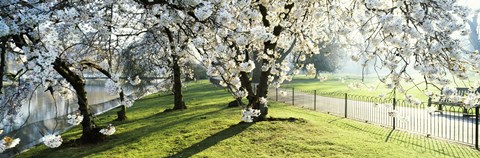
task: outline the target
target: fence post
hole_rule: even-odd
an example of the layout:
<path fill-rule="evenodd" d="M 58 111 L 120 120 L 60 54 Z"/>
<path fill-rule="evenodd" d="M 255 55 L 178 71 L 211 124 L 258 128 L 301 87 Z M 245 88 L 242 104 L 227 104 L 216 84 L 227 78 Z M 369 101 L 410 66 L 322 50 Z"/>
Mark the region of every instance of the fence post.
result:
<path fill-rule="evenodd" d="M 318 91 L 314 90 L 314 111 L 316 111 L 316 95 L 317 97 L 316 92 Z"/>
<path fill-rule="evenodd" d="M 394 90 L 393 105 L 393 109 L 395 112 L 396 108 L 396 103 L 397 105 L 396 100 L 396 90 Z M 393 117 L 393 130 L 397 129 L 396 128 L 396 117 L 397 116 Z M 399 113 L 395 114 L 398 115 L 398 114 Z"/>
<path fill-rule="evenodd" d="M 343 117 L 347 118 L 347 102 L 348 98 L 347 97 L 347 93 L 345 93 L 345 116 Z"/>
<path fill-rule="evenodd" d="M 276 100 L 277 102 L 278 100 L 278 88 L 276 88 L 276 94 L 275 92 Z"/>
<path fill-rule="evenodd" d="M 475 147 L 478 151 L 479 149 L 479 140 L 478 142 L 479 138 L 478 140 L 479 136 L 479 109 L 480 109 L 477 105 L 477 107 L 475 107 Z"/>
<path fill-rule="evenodd" d="M 294 99 L 295 93 L 294 92 L 294 88 L 292 86 L 292 105 L 296 105 L 294 103 Z"/>
<path fill-rule="evenodd" d="M 295 105 L 295 88 L 292 87 L 292 105 Z"/>

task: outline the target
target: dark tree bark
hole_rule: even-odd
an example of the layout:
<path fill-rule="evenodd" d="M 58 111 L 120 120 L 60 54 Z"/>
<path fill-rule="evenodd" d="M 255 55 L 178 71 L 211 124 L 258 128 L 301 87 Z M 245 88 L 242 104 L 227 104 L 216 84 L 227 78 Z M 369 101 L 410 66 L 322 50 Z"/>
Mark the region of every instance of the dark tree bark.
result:
<path fill-rule="evenodd" d="M 95 124 L 93 120 L 93 115 L 90 111 L 90 108 L 88 102 L 87 96 L 87 92 L 85 88 L 85 81 L 82 77 L 68 68 L 70 67 L 66 62 L 59 58 L 57 58 L 53 64 L 55 70 L 72 85 L 76 92 L 80 112 L 84 118 L 82 122 L 82 132 L 81 141 L 85 143 L 93 143 L 101 141 L 104 137 L 100 132 L 99 134 L 99 129 L 97 129 Z"/>
<path fill-rule="evenodd" d="M 241 72 L 240 75 L 240 79 L 242 88 L 246 90 L 248 93 L 247 99 L 248 101 L 248 105 L 252 107 L 255 99 L 255 94 L 252 87 L 252 83 L 250 79 L 249 74 L 245 72 Z"/>
<path fill-rule="evenodd" d="M 185 104 L 183 99 L 182 88 L 181 73 L 181 69 L 179 65 L 178 64 L 178 56 L 176 55 L 172 55 L 173 63 L 173 68 L 172 66 L 173 72 L 173 78 L 174 82 L 173 86 L 174 100 L 174 105 L 173 110 L 178 110 L 185 109 L 187 108 Z"/>
<path fill-rule="evenodd" d="M 126 112 L 126 107 L 125 105 L 121 105 L 120 107 L 120 111 L 117 112 L 117 117 L 116 121 L 123 121 L 127 119 Z M 124 91 L 120 92 L 120 101 L 123 102 L 124 100 L 124 92 L 122 92 Z"/>
<path fill-rule="evenodd" d="M 5 47 L 6 43 L 4 42 L 2 42 L 0 46 L 1 51 L 0 58 L 0 94 L 3 94 L 3 77 L 5 76 L 6 64 L 7 64 L 6 61 L 6 45 Z"/>
<path fill-rule="evenodd" d="M 261 68 L 262 66 L 262 62 L 257 60 L 254 60 L 255 66 L 257 68 L 252 71 L 253 74 L 260 74 L 262 70 L 258 68 Z M 259 83 L 260 80 L 260 76 L 258 75 L 253 75 L 250 77 L 252 77 L 251 81 L 254 83 Z"/>
<path fill-rule="evenodd" d="M 270 74 L 270 69 L 267 71 L 262 71 L 260 78 L 260 81 L 258 85 L 255 98 L 251 101 L 253 101 L 253 108 L 255 109 L 259 109 L 261 114 L 259 115 L 261 116 L 257 117 L 255 121 L 263 121 L 265 120 L 267 115 L 268 115 L 268 108 L 265 104 L 261 104 L 259 101 L 259 98 L 262 97 L 267 98 L 268 90 L 268 77 Z M 263 60 L 263 62 L 267 62 L 269 61 Z"/>
<path fill-rule="evenodd" d="M 117 111 L 117 119 L 114 120 L 118 121 L 123 121 L 127 120 L 126 111 L 126 106 L 124 105 L 122 105 L 118 108 L 120 108 L 120 111 Z"/>

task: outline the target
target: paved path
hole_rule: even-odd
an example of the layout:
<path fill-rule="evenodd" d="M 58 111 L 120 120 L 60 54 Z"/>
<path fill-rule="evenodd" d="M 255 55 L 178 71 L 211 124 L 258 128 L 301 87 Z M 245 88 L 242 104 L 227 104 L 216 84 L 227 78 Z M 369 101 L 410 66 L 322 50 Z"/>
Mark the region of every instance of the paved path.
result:
<path fill-rule="evenodd" d="M 348 99 L 346 103 L 347 104 L 346 113 L 348 118 L 389 127 L 393 127 L 393 122 L 395 122 L 396 129 L 404 130 L 417 133 L 428 135 L 471 145 L 474 145 L 475 127 L 475 117 L 463 117 L 462 113 L 443 112 L 443 114 L 438 112 L 430 113 L 426 110 L 426 103 L 416 106 L 404 102 L 398 103 L 396 107 L 397 115 L 395 119 L 387 114 L 393 110 L 392 103 L 386 103 L 379 100 L 370 99 L 368 101 L 357 101 Z M 332 97 L 316 96 L 316 101 L 314 101 L 314 95 L 310 93 L 295 91 L 294 101 L 294 105 L 310 109 L 343 117 L 345 116 L 345 103 L 344 94 L 338 94 L 336 98 Z M 292 104 L 292 90 L 278 89 L 278 101 L 281 102 Z M 276 100 L 276 89 L 271 89 L 268 97 L 272 100 Z M 287 94 L 283 96 L 279 93 L 284 90 Z M 365 100 L 366 98 L 360 99 Z"/>

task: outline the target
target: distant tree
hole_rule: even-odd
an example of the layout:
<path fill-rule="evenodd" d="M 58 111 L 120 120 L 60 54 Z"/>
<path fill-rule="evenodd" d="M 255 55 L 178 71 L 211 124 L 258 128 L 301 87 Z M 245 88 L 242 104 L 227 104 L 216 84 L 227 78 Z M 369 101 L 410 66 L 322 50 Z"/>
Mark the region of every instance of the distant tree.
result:
<path fill-rule="evenodd" d="M 188 74 L 186 74 L 186 79 L 189 80 L 206 79 L 208 78 L 207 73 L 207 72 L 206 68 L 202 66 L 202 65 L 198 63 L 191 62 L 187 64 L 186 64 L 189 69 L 188 72 Z"/>
<path fill-rule="evenodd" d="M 470 28 L 470 31 L 469 40 L 471 44 L 474 49 L 475 50 L 480 51 L 480 43 L 479 34 L 478 19 L 478 15 L 480 12 L 480 10 L 476 10 L 473 14 L 471 21 L 467 21 L 468 24 Z"/>
<path fill-rule="evenodd" d="M 313 63 L 316 70 L 315 77 L 316 78 L 318 78 L 321 72 L 333 72 L 339 68 L 340 67 L 340 63 L 342 59 L 344 53 L 339 51 L 341 51 L 341 49 L 338 44 L 333 43 L 327 44 L 323 43 L 325 44 L 319 44 L 320 46 L 320 52 L 319 54 L 315 54 L 310 58 L 306 60 L 306 63 Z"/>

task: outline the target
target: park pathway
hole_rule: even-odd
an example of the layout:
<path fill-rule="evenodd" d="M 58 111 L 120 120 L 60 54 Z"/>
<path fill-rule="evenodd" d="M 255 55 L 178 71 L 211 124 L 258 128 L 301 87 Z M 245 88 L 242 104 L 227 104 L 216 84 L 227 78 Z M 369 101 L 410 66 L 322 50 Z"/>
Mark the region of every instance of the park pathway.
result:
<path fill-rule="evenodd" d="M 393 106 L 391 101 L 388 102 L 379 98 L 354 96 L 336 93 L 314 95 L 314 91 L 301 91 L 295 90 L 293 94 L 292 89 L 270 89 L 268 97 L 270 100 L 292 104 L 301 107 L 322 112 L 360 121 L 397 129 L 406 131 L 449 140 L 470 145 L 475 145 L 475 117 L 464 117 L 462 113 L 446 112 L 428 112 L 426 103 L 416 106 L 403 101 L 398 102 L 396 107 L 397 115 L 396 117 L 389 116 L 389 112 L 393 112 Z M 282 90 L 285 94 L 281 95 Z"/>

